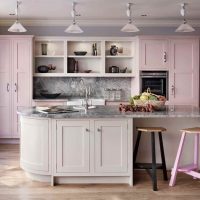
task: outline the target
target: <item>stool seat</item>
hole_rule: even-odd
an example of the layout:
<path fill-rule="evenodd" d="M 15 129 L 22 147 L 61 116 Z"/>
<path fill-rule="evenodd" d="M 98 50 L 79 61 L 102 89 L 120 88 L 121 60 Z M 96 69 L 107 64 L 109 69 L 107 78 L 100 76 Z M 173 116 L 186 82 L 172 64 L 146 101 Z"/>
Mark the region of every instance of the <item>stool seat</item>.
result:
<path fill-rule="evenodd" d="M 194 128 L 189 128 L 179 130 L 182 132 L 191 133 L 200 133 L 200 127 L 192 127 Z"/>
<path fill-rule="evenodd" d="M 166 129 L 162 127 L 139 127 L 138 126 L 137 131 L 148 132 L 162 132 L 166 131 Z"/>

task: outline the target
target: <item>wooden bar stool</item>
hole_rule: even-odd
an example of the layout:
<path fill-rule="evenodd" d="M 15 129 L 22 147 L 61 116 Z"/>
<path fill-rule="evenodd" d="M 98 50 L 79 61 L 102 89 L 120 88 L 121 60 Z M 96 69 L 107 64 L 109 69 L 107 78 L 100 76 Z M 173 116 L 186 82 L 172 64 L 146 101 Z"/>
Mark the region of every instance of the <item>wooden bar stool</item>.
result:
<path fill-rule="evenodd" d="M 163 169 L 163 176 L 164 180 L 168 180 L 167 175 L 166 165 L 165 158 L 163 143 L 162 136 L 162 132 L 166 131 L 166 129 L 162 127 L 145 127 L 141 128 L 137 128 L 138 133 L 134 150 L 133 157 L 133 168 L 136 169 L 146 169 L 152 180 L 153 188 L 154 191 L 157 191 L 157 179 L 156 170 L 159 169 Z M 151 140 L 152 158 L 152 163 L 136 163 L 136 159 L 138 151 L 141 135 L 143 133 L 150 133 L 151 135 Z M 159 137 L 160 149 L 162 163 L 161 164 L 156 163 L 156 156 L 155 137 L 155 132 L 158 133 Z M 151 169 L 152 171 L 152 172 L 150 171 Z"/>
<path fill-rule="evenodd" d="M 198 169 L 199 153 L 199 141 L 200 127 L 193 127 L 195 128 L 191 128 L 183 129 L 181 130 L 182 134 L 178 149 L 178 150 L 175 161 L 174 166 L 171 173 L 171 177 L 169 185 L 172 186 L 174 186 L 176 181 L 176 177 L 178 172 L 182 172 L 187 174 L 193 176 L 193 178 L 199 178 L 200 180 L 200 173 L 198 173 Z M 185 166 L 179 166 L 179 163 L 181 156 L 183 148 L 186 135 L 187 134 L 195 134 L 194 143 L 194 159 L 193 163 Z"/>

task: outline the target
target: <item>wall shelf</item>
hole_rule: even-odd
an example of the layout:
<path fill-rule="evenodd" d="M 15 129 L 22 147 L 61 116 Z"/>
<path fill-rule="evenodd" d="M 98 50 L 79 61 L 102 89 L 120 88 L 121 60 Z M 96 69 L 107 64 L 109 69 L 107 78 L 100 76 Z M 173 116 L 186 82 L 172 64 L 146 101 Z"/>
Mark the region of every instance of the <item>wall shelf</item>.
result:
<path fill-rule="evenodd" d="M 130 37 L 124 38 L 113 38 L 109 37 L 105 38 L 101 37 L 94 37 L 90 38 L 82 37 L 72 38 L 68 37 L 35 37 L 35 52 L 34 77 L 134 77 L 134 71 L 137 67 L 136 66 L 135 56 L 136 42 L 135 38 Z M 48 73 L 38 73 L 38 66 L 43 65 L 49 65 L 51 64 L 56 66 L 56 70 Z M 128 73 L 118 73 L 116 74 L 108 73 L 111 66 L 118 66 L 120 70 L 127 68 Z M 78 63 L 79 73 L 69 73 L 73 71 L 73 66 L 67 66 L 74 62 L 68 59 L 72 59 L 73 57 Z M 119 48 L 120 54 L 115 56 L 110 55 L 110 49 L 113 44 Z M 83 56 L 74 55 L 74 51 L 87 51 L 87 54 Z M 42 44 L 47 44 L 47 55 L 42 55 Z M 93 46 L 96 43 L 97 50 L 97 56 L 93 56 Z M 92 70 L 92 73 L 81 73 L 87 70 Z"/>
<path fill-rule="evenodd" d="M 93 59 L 97 58 L 101 58 L 101 56 L 94 56 L 90 55 L 80 56 L 72 55 L 68 55 L 68 58 L 84 58 L 82 59 L 87 58 L 93 58 Z"/>

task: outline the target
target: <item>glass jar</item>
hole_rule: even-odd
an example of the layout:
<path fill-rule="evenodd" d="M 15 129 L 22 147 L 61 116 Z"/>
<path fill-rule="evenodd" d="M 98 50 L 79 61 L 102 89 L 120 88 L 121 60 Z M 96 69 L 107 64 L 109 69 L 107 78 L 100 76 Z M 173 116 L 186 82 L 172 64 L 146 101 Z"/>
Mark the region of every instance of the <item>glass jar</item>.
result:
<path fill-rule="evenodd" d="M 110 92 L 110 100 L 115 100 L 116 89 L 111 89 Z"/>
<path fill-rule="evenodd" d="M 104 98 L 107 100 L 111 99 L 110 98 L 110 89 L 106 88 L 104 90 Z"/>
<path fill-rule="evenodd" d="M 122 89 L 116 89 L 115 94 L 115 99 L 117 100 L 121 100 L 121 93 Z"/>

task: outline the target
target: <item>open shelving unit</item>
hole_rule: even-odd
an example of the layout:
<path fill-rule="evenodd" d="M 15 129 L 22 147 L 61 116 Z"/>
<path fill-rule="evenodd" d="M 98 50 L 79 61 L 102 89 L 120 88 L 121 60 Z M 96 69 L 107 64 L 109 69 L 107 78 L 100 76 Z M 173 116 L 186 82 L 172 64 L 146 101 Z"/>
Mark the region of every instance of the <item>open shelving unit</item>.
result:
<path fill-rule="evenodd" d="M 35 40 L 34 57 L 35 57 L 34 61 L 33 76 L 36 77 L 134 77 L 134 71 L 136 63 L 135 59 L 135 55 L 136 43 L 135 38 L 82 38 L 50 37 L 36 37 Z M 38 67 L 42 65 L 49 65 L 56 66 L 56 70 L 51 70 L 47 73 L 38 73 Z M 74 73 L 73 67 L 69 66 L 69 60 L 74 62 L 77 61 L 78 63 L 78 73 Z M 120 51 L 115 55 L 110 55 L 110 49 L 112 45 L 116 45 Z M 109 67 L 114 66 L 119 67 L 120 73 L 109 73 Z M 42 55 L 42 44 L 47 44 L 47 55 Z M 74 52 L 76 51 L 85 51 L 88 53 L 85 55 L 75 55 Z M 93 55 L 93 49 L 92 47 L 94 43 L 96 43 L 97 51 L 97 55 Z M 127 68 L 126 72 L 122 73 L 124 68 Z M 85 73 L 89 71 L 90 69 L 90 73 Z"/>

